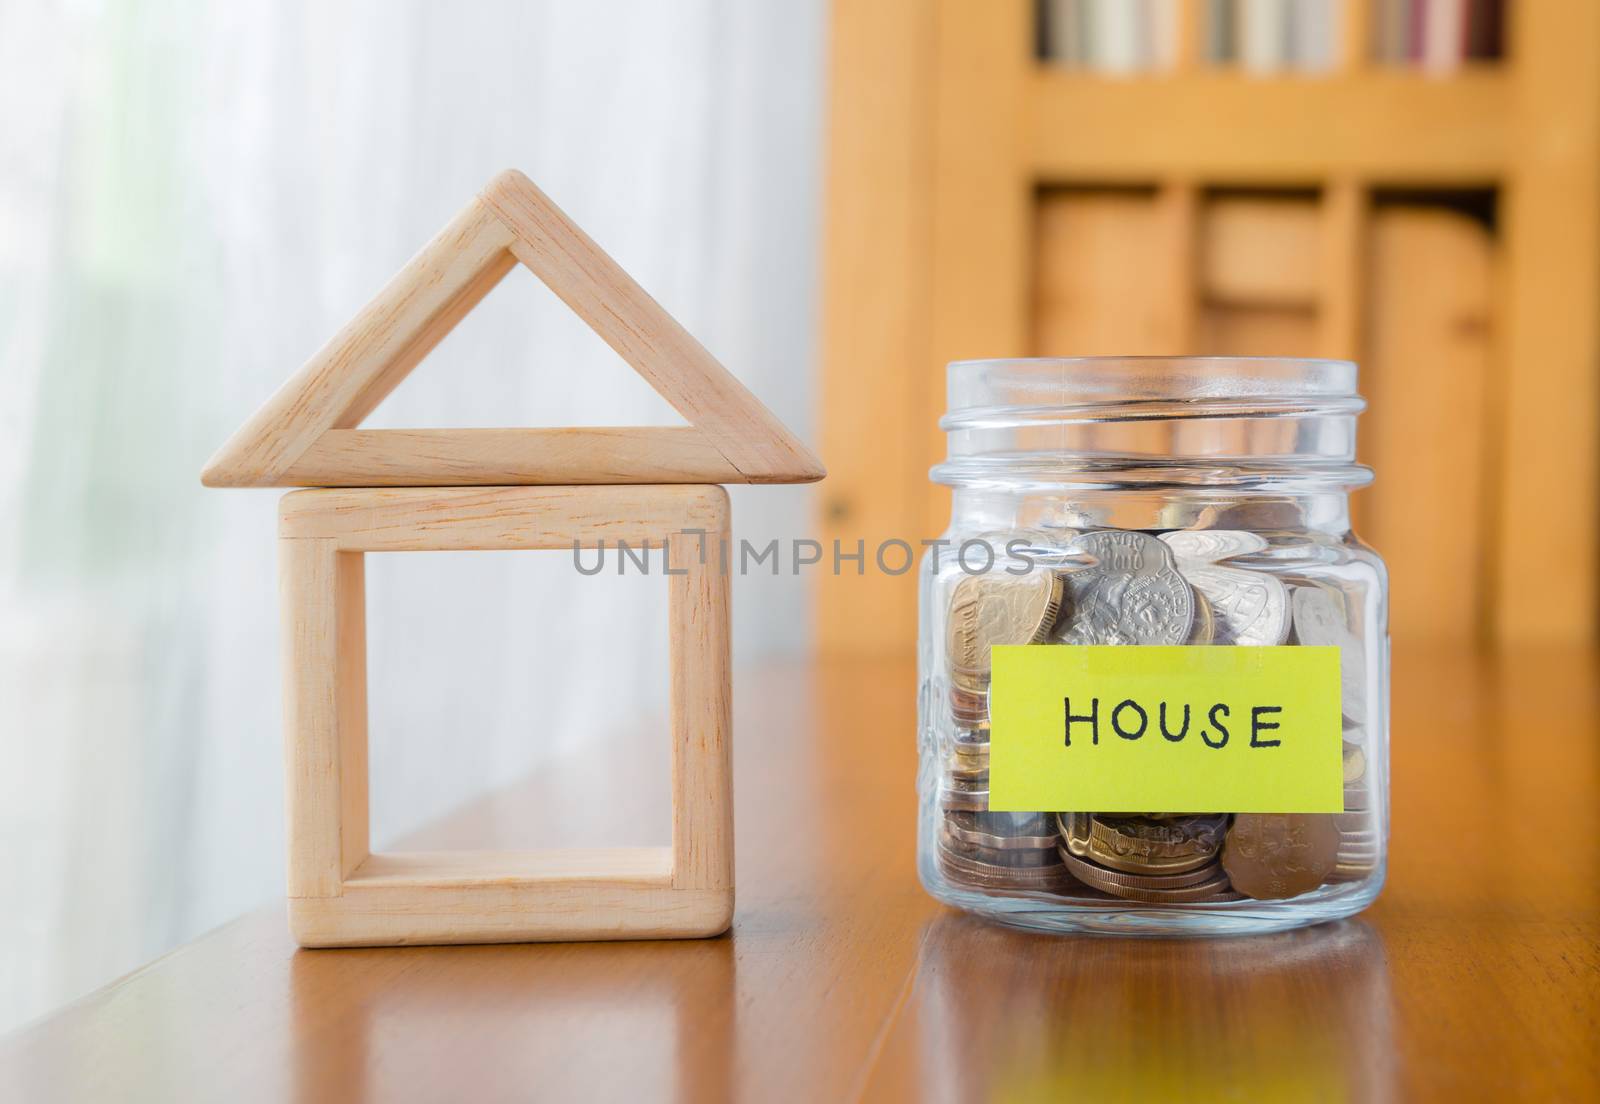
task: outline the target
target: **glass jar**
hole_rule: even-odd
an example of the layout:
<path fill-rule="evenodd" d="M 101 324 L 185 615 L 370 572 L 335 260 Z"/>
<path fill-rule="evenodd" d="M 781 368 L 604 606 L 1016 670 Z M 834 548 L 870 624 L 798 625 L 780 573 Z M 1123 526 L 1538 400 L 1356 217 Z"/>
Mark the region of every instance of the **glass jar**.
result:
<path fill-rule="evenodd" d="M 1283 929 L 1351 915 L 1375 899 L 1384 878 L 1387 832 L 1388 658 L 1386 572 L 1380 557 L 1351 532 L 1348 492 L 1371 481 L 1371 471 L 1355 463 L 1358 370 L 1350 362 L 1277 358 L 1096 358 L 959 361 L 948 368 L 948 457 L 931 475 L 954 490 L 951 527 L 923 553 L 920 573 L 919 874 L 926 889 L 942 902 L 1019 927 L 1128 934 L 1235 933 Z M 1080 674 L 1064 697 L 1052 671 L 1147 660 L 1157 685 L 1167 669 L 1224 699 L 1236 679 L 1259 674 L 1269 692 L 1297 695 L 1294 718 L 1262 707 L 1183 700 L 1183 732 L 1174 738 L 1179 701 L 1114 702 L 1122 694 L 1101 674 Z M 1270 765 L 1232 811 L 1150 813 L 1132 797 L 1074 811 L 1063 794 L 1107 785 L 1213 795 L 1242 782 L 1251 762 Z M 1025 718 L 1042 727 L 1025 777 L 1016 750 Z M 1324 796 L 1311 805 L 1286 791 L 1291 775 Z M 998 800 L 1022 788 L 1039 808 Z M 1020 686 L 1045 700 L 1025 713 Z"/>

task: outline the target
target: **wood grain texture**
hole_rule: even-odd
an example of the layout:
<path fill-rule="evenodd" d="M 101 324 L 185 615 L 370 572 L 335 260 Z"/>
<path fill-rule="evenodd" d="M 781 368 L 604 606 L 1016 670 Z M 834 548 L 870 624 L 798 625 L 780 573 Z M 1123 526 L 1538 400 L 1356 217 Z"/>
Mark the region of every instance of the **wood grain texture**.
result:
<path fill-rule="evenodd" d="M 365 808 L 365 800 L 346 799 L 351 787 L 364 787 L 364 779 L 347 782 L 343 776 L 343 747 L 352 740 L 342 733 L 342 723 L 357 718 L 356 695 L 364 699 L 365 689 L 343 681 L 344 676 L 355 672 L 340 634 L 349 608 L 349 594 L 341 591 L 340 553 L 333 540 L 280 541 L 280 593 L 284 729 L 286 736 L 286 822 L 288 826 L 288 894 L 294 897 L 336 894 L 348 861 L 340 831 L 344 813 Z M 364 727 L 359 742 L 365 744 Z"/>
<path fill-rule="evenodd" d="M 714 935 L 726 930 L 734 906 L 728 576 L 722 556 L 730 534 L 728 496 L 720 486 L 673 486 L 425 488 L 302 491 L 286 496 L 280 506 L 290 929 L 302 947 L 335 947 L 540 940 L 675 938 Z M 406 551 L 565 548 L 619 541 L 667 552 L 672 710 L 666 729 L 671 743 L 672 844 L 670 848 L 512 853 L 480 850 L 455 854 L 369 854 L 363 553 L 370 551 Z"/>
<path fill-rule="evenodd" d="M 1412 72 L 1371 69 L 1316 78 L 1265 78 L 1217 69 L 1157 79 L 1111 80 L 1040 66 L 1029 78 L 1025 163 L 1045 180 L 1139 181 L 1164 179 L 1175 174 L 1216 184 L 1307 185 L 1330 175 L 1382 176 L 1388 184 L 1415 181 L 1476 186 L 1504 171 L 1512 151 L 1512 91 L 1502 72 L 1467 70 L 1444 81 Z"/>
<path fill-rule="evenodd" d="M 823 478 L 822 464 L 758 400 L 526 177 L 512 169 L 498 176 L 212 457 L 201 478 L 209 486 L 534 484 L 699 482 L 808 482 Z M 356 431 L 362 421 L 519 260 L 529 268 L 689 422 L 688 429 Z"/>
<path fill-rule="evenodd" d="M 938 21 L 933 41 L 933 137 L 931 175 L 930 289 L 924 385 L 918 390 L 916 416 L 922 453 L 931 465 L 944 455 L 944 437 L 937 424 L 945 409 L 944 366 L 955 360 L 1028 354 L 1029 237 L 1036 181 L 1022 159 L 1028 110 L 1026 78 L 1034 63 L 1031 47 L 1034 6 L 1026 0 L 934 0 Z M 920 495 L 923 502 L 921 522 L 907 539 L 937 536 L 948 526 L 950 491 L 924 479 L 920 488 L 902 488 L 902 493 Z"/>
<path fill-rule="evenodd" d="M 1413 639 L 1486 641 L 1488 633 L 1489 562 L 1485 552 L 1495 543 L 1489 494 L 1492 360 L 1493 246 L 1487 230 L 1471 217 L 1445 210 L 1399 206 L 1378 208 L 1371 219 L 1370 332 L 1362 388 L 1371 405 L 1360 426 L 1360 458 L 1377 471 L 1382 493 L 1358 496 L 1361 533 L 1384 555 L 1391 579 L 1391 633 Z"/>
<path fill-rule="evenodd" d="M 590 548 L 600 541 L 640 543 L 649 539 L 655 548 L 685 530 L 716 531 L 727 522 L 727 496 L 720 487 L 697 485 L 542 487 L 319 489 L 293 492 L 279 500 L 279 533 L 285 539 L 331 540 L 340 551 L 506 550 L 572 549 L 574 542 Z"/>
<path fill-rule="evenodd" d="M 1498 447 L 1496 577 L 1492 614 L 1495 636 L 1506 641 L 1593 640 L 1600 625 L 1600 373 L 1600 209 L 1600 107 L 1600 5 L 1527 0 L 1509 8 L 1511 51 L 1528 62 L 1516 66 L 1517 143 L 1505 192 L 1506 274 L 1501 319 L 1506 329 L 1504 351 L 1511 368 L 1495 398 L 1504 410 L 1504 433 Z"/>
<path fill-rule="evenodd" d="M 733 481 L 808 482 L 823 478 L 822 463 L 723 366 L 521 172 L 509 169 L 490 182 L 481 197 L 515 234 L 509 249 L 690 423 L 709 438 L 741 478 Z"/>
<path fill-rule="evenodd" d="M 938 12 L 924 0 L 837 0 L 831 6 L 827 176 L 821 295 L 821 441 L 832 474 L 819 501 L 818 535 L 825 543 L 916 539 L 924 523 L 922 497 L 908 492 L 926 480 L 928 427 L 922 422 L 926 391 L 942 392 L 937 365 L 929 363 L 927 348 L 933 117 L 933 47 Z M 817 581 L 816 641 L 823 654 L 887 654 L 904 648 L 916 621 L 916 593 L 909 576 L 827 574 Z"/>
<path fill-rule="evenodd" d="M 1367 331 L 1368 309 L 1377 305 L 1361 302 L 1368 271 L 1366 262 L 1368 199 L 1365 188 L 1358 182 L 1347 178 L 1328 181 L 1323 192 L 1317 254 L 1321 302 L 1317 355 L 1335 359 L 1359 360 L 1362 352 L 1362 335 Z"/>
<path fill-rule="evenodd" d="M 1275 936 L 1205 941 L 1048 937 L 1000 929 L 935 905 L 914 874 L 914 674 L 909 663 L 856 661 L 768 670 L 741 682 L 736 721 L 749 734 L 737 762 L 739 904 L 730 936 L 710 941 L 479 946 L 296 952 L 273 905 L 229 925 L 0 1043 L 0 1097 L 21 1100 L 404 1100 L 541 1098 L 795 1101 L 879 1099 L 1583 1100 L 1600 1092 L 1600 772 L 1600 657 L 1590 650 L 1516 650 L 1498 659 L 1400 646 L 1394 660 L 1393 836 L 1388 886 L 1371 910 L 1348 921 Z M 637 844 L 631 824 L 667 824 L 665 798 L 632 738 L 550 767 L 406 841 L 406 847 L 483 846 L 532 833 L 562 847 Z M 595 755 L 617 776 L 636 818 L 624 822 L 584 797 Z M 640 738 L 663 720 L 641 718 Z"/>
<path fill-rule="evenodd" d="M 678 482 L 717 483 L 729 478 L 728 463 L 705 434 L 691 426 L 675 427 L 582 427 L 535 429 L 438 429 L 382 430 L 336 429 L 323 434 L 284 474 L 284 484 L 312 486 L 416 486 L 432 479 L 438 485 L 501 485 L 533 482 L 613 484 Z"/>
<path fill-rule="evenodd" d="M 1209 300 L 1243 304 L 1309 307 L 1319 299 L 1319 259 L 1324 251 L 1318 216 L 1318 205 L 1312 198 L 1289 195 L 1221 195 L 1212 198 L 1203 206 L 1200 291 Z"/>
<path fill-rule="evenodd" d="M 207 486 L 279 486 L 288 470 L 327 430 L 356 426 L 509 270 L 516 261 L 508 251 L 513 234 L 482 201 L 475 198 L 406 264 L 375 297 L 288 381 L 212 456 L 201 476 Z"/>
<path fill-rule="evenodd" d="M 731 537 L 726 497 L 720 500 L 720 517 L 703 536 L 670 537 L 666 559 L 682 572 L 670 580 L 669 619 L 672 648 L 670 687 L 671 706 L 673 819 L 672 836 L 672 886 L 679 889 L 728 891 L 725 900 L 731 910 L 734 872 L 734 836 L 732 795 L 730 577 L 719 561 Z M 718 932 L 725 929 L 732 916 L 723 916 Z"/>

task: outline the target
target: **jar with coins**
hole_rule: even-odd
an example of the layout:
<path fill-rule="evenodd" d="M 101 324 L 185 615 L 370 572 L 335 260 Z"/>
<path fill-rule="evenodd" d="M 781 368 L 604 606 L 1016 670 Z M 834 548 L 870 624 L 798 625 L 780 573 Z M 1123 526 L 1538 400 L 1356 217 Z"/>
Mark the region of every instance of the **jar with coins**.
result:
<path fill-rule="evenodd" d="M 1282 929 L 1351 915 L 1375 899 L 1384 877 L 1387 830 L 1388 638 L 1385 566 L 1351 529 L 1350 494 L 1373 478 L 1355 459 L 1358 369 L 1350 362 L 1277 358 L 1096 358 L 961 361 L 948 367 L 947 458 L 931 475 L 952 489 L 952 524 L 921 556 L 918 873 L 929 892 L 944 902 L 1018 927 L 1131 934 L 1233 933 Z"/>

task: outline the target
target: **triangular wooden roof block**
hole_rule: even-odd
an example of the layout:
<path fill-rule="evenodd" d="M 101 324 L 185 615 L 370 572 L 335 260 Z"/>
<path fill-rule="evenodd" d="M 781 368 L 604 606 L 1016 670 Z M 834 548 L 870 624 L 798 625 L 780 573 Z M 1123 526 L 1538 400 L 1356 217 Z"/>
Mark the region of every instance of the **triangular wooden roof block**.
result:
<path fill-rule="evenodd" d="M 523 174 L 504 171 L 388 283 L 386 287 L 231 438 L 206 466 L 201 480 L 209 486 L 417 486 L 603 483 L 780 483 L 816 481 L 825 474 L 819 460 L 704 348 Z M 687 427 L 361 430 L 359 424 L 519 260 L 534 273 L 678 411 Z"/>

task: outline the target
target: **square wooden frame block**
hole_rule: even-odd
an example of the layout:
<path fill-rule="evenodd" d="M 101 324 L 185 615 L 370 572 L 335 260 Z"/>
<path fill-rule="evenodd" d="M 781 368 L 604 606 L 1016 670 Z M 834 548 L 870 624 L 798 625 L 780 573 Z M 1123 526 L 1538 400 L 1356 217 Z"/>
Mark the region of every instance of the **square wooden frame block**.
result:
<path fill-rule="evenodd" d="M 729 498 L 719 485 L 306 490 L 285 495 L 280 506 L 280 576 L 284 653 L 290 925 L 297 941 L 306 947 L 712 936 L 727 930 L 734 908 L 728 579 L 713 551 L 729 533 Z M 671 847 L 373 854 L 369 846 L 364 555 L 368 551 L 593 549 L 601 540 L 668 548 L 671 640 L 672 840 Z"/>

